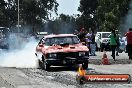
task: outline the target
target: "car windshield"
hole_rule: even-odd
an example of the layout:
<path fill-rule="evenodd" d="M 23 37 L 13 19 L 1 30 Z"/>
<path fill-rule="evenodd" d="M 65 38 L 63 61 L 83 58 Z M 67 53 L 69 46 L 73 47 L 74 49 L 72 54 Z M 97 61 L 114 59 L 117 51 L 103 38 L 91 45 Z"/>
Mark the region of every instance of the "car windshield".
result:
<path fill-rule="evenodd" d="M 102 33 L 102 38 L 109 38 L 108 35 L 109 37 L 110 33 Z"/>
<path fill-rule="evenodd" d="M 70 36 L 66 37 L 59 37 L 47 38 L 45 41 L 45 45 L 50 46 L 54 44 L 56 45 L 63 44 L 67 44 L 65 43 L 70 44 L 78 44 L 79 43 L 79 39 L 75 36 Z"/>

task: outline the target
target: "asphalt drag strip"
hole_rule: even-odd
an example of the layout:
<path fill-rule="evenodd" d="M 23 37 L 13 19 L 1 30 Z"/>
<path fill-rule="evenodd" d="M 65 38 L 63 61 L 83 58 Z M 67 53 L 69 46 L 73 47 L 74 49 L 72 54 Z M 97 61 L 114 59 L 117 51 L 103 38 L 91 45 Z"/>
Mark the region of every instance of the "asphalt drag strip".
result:
<path fill-rule="evenodd" d="M 107 88 L 105 87 L 110 88 L 132 88 L 132 84 L 102 84 L 104 83 L 98 84 L 97 83 L 87 84 L 81 85 L 77 84 L 76 80 L 76 76 L 77 72 L 74 70 L 75 71 L 71 71 L 71 69 L 67 68 L 68 70 L 66 71 L 62 71 L 60 70 L 62 69 L 66 69 L 66 68 L 57 68 L 61 71 L 57 70 L 56 70 L 48 72 L 41 69 L 31 68 L 8 68 L 0 67 L 0 88 Z M 93 70 L 90 72 L 97 73 L 95 72 L 96 68 L 95 70 L 91 68 L 92 69 L 87 69 L 89 70 Z"/>

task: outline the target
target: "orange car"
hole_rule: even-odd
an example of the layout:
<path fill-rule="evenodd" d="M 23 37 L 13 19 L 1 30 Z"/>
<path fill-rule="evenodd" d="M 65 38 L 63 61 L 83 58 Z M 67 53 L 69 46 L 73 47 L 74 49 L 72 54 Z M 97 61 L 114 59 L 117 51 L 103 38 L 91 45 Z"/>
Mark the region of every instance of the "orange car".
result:
<path fill-rule="evenodd" d="M 36 48 L 36 54 L 35 52 L 36 56 L 42 55 L 41 56 L 41 58 L 39 60 L 39 65 L 46 70 L 49 70 L 50 66 L 54 65 L 55 66 L 64 66 L 62 65 L 70 66 L 78 64 L 82 64 L 83 68 L 86 69 L 87 69 L 88 65 L 89 55 L 89 50 L 86 46 L 82 44 L 77 36 L 73 34 L 56 34 L 58 35 L 53 34 L 51 35 L 47 35 L 42 38 L 38 44 Z"/>

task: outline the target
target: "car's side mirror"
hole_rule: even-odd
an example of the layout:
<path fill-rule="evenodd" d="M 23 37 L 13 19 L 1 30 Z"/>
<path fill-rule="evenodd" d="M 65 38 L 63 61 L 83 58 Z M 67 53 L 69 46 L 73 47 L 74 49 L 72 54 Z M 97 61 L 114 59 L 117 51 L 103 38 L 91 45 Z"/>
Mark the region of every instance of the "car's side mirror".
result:
<path fill-rule="evenodd" d="M 39 44 L 39 47 L 44 47 L 44 45 L 43 44 Z"/>

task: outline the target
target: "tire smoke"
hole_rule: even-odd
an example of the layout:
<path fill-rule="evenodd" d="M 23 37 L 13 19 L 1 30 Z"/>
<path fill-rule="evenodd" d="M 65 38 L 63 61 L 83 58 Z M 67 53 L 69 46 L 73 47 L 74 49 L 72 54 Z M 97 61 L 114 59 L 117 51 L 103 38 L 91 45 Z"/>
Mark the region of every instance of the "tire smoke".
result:
<path fill-rule="evenodd" d="M 129 2 L 129 5 L 128 9 L 129 9 L 127 14 L 125 16 L 121 21 L 120 27 L 121 31 L 123 34 L 124 36 L 124 32 L 125 33 L 130 29 L 128 28 L 132 28 L 132 0 Z"/>
<path fill-rule="evenodd" d="M 9 39 L 10 40 L 9 43 L 9 50 L 2 50 L 1 48 L 0 53 L 0 66 L 5 67 L 9 67 L 24 68 L 37 68 L 37 58 L 35 56 L 35 50 L 37 43 L 34 37 L 29 37 L 25 39 L 24 38 L 20 38 L 20 35 L 19 37 L 13 34 Z"/>

